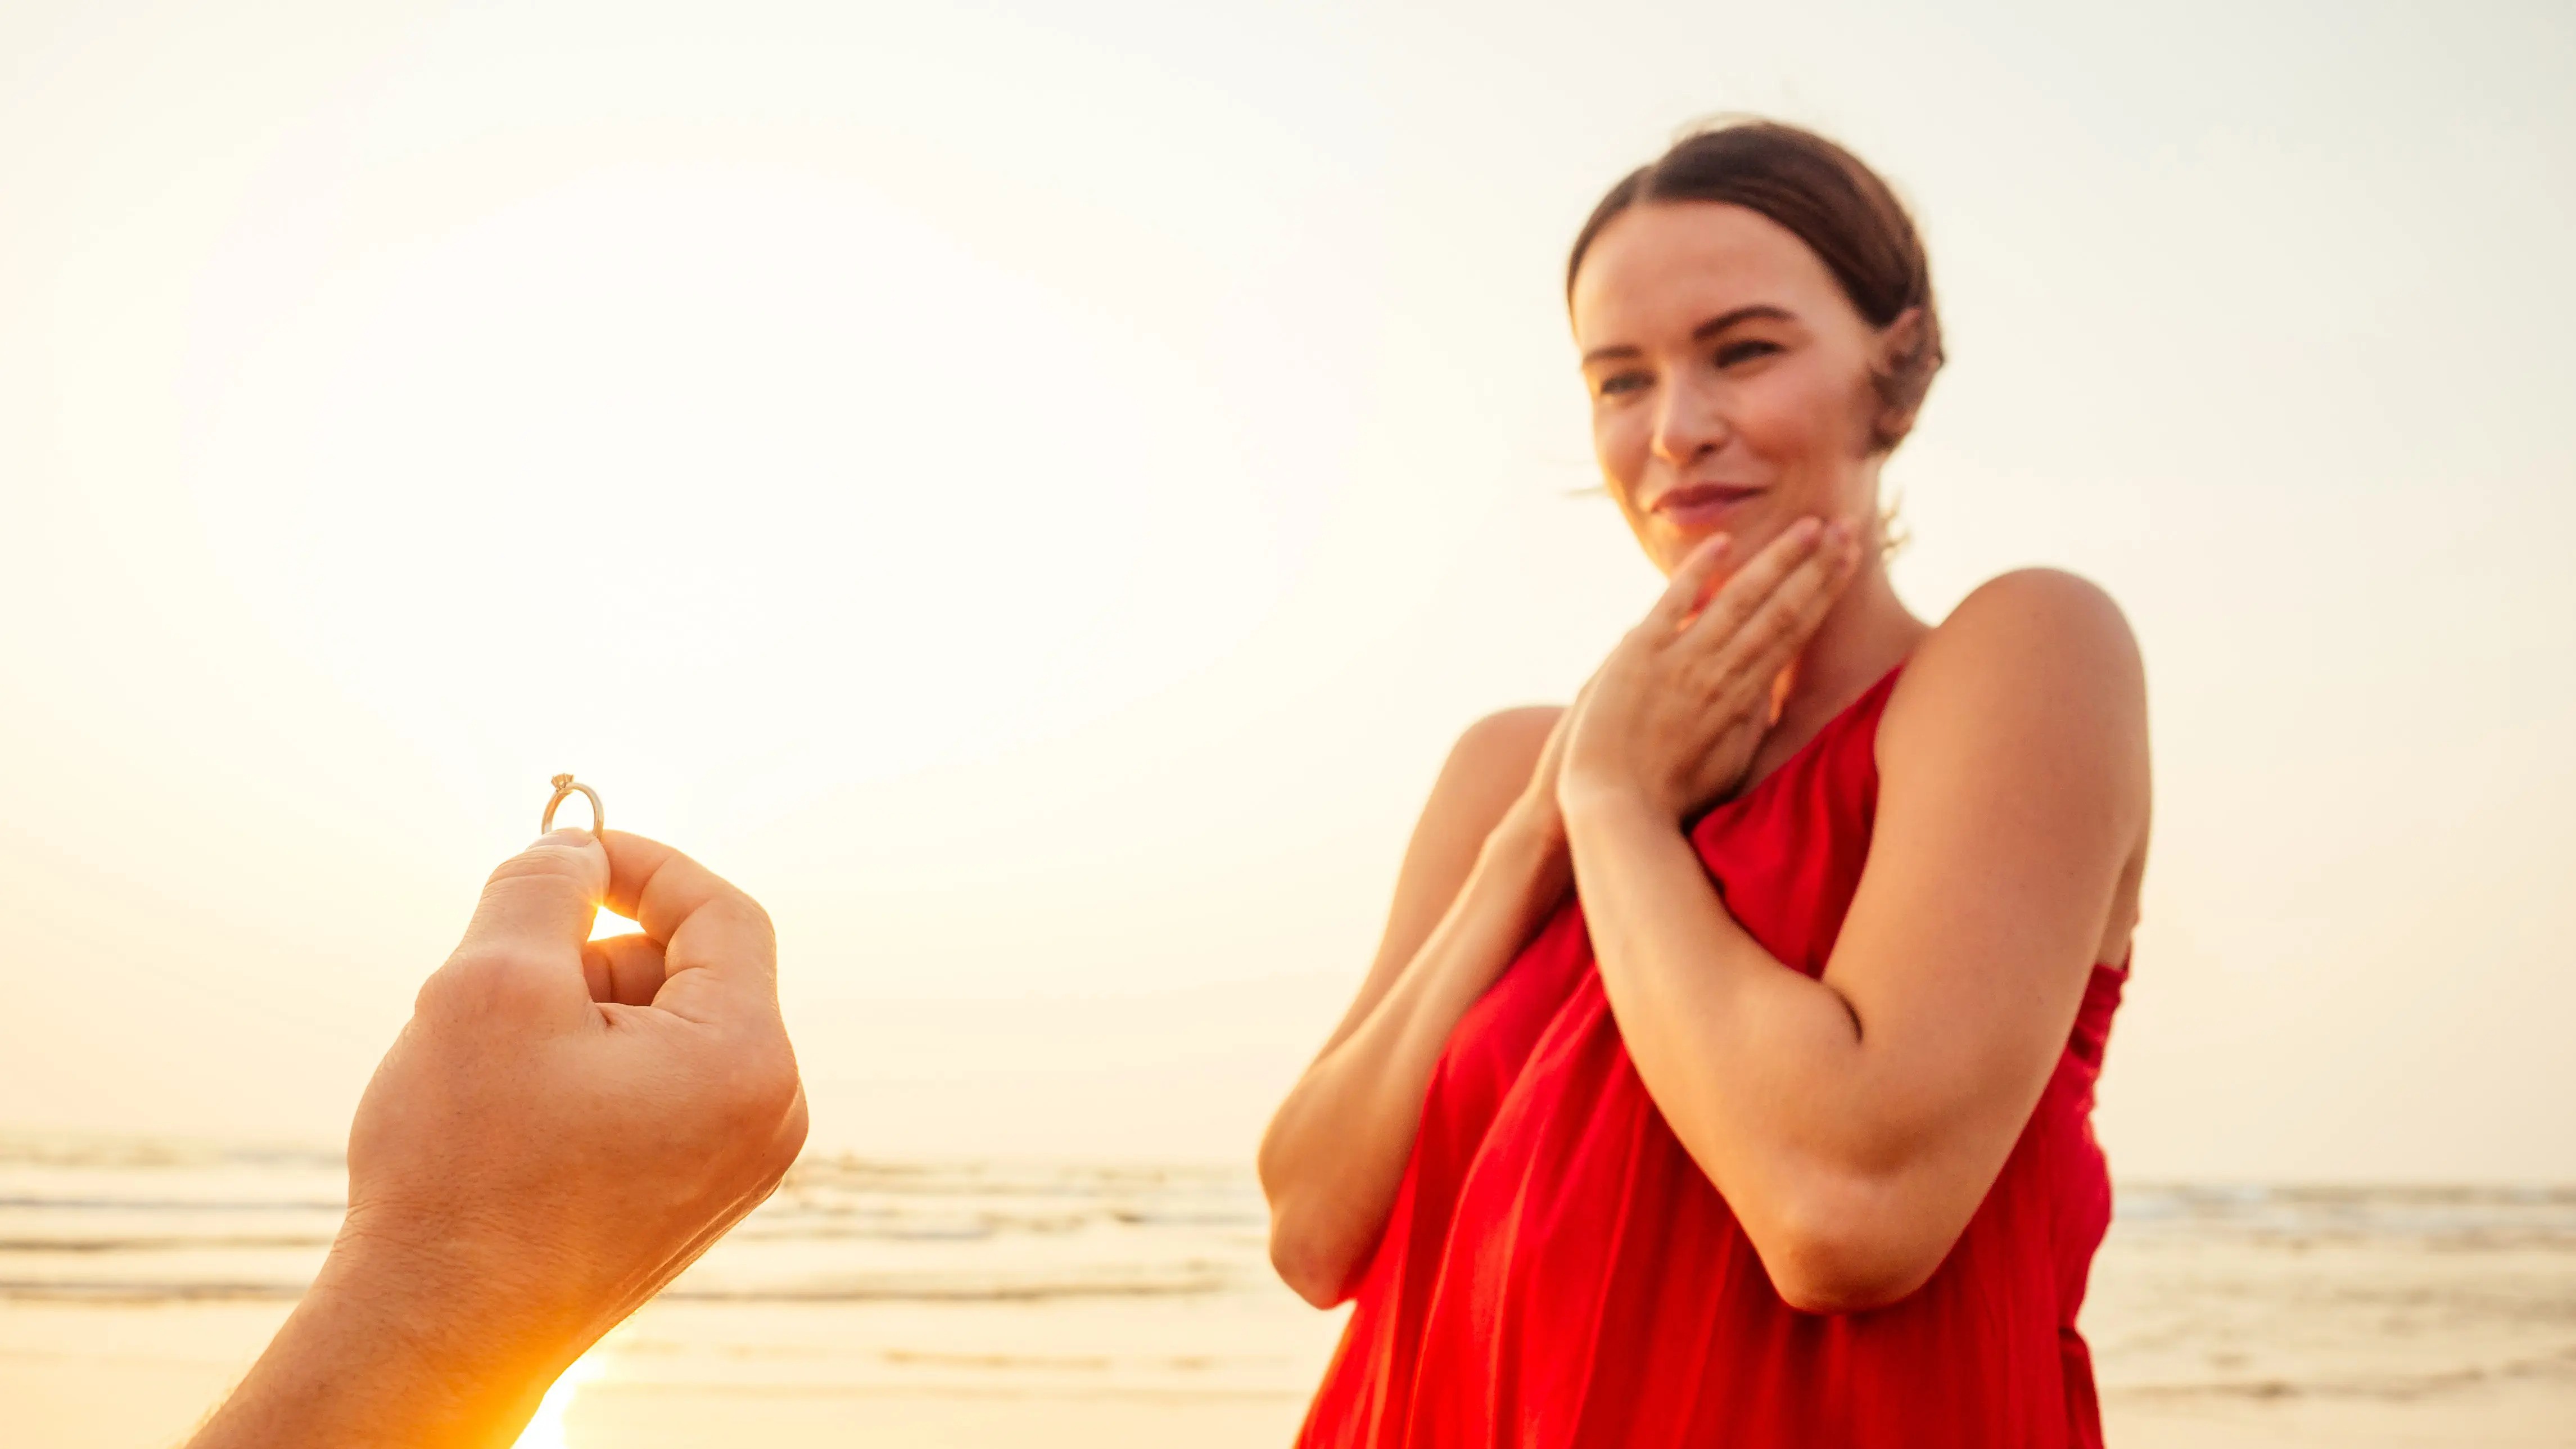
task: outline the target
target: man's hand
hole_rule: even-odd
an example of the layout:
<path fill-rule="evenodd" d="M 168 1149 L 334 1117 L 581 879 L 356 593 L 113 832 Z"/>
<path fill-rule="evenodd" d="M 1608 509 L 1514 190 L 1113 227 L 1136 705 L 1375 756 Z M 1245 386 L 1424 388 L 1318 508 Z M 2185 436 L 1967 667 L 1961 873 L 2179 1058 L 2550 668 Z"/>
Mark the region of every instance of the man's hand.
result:
<path fill-rule="evenodd" d="M 458 949 L 421 989 L 414 1015 L 376 1071 L 351 1128 L 349 1214 L 319 1278 L 243 1386 L 193 1442 L 193 1449 L 293 1442 L 342 1445 L 503 1446 L 518 1434 L 554 1377 L 603 1333 L 651 1296 L 772 1191 L 803 1143 L 808 1116 L 775 996 L 775 937 L 758 903 L 674 850 L 634 835 L 557 830 L 495 871 Z M 599 904 L 638 921 L 643 934 L 586 943 Z"/>

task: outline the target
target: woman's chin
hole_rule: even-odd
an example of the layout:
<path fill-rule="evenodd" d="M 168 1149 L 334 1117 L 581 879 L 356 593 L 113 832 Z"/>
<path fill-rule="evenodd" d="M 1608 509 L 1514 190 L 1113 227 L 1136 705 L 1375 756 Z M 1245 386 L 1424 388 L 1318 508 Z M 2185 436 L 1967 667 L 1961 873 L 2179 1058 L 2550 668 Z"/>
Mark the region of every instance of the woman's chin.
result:
<path fill-rule="evenodd" d="M 1658 523 L 1646 543 L 1648 551 L 1662 573 L 1669 579 L 1707 540 L 1729 532 L 1720 526 L 1689 527 Z M 1731 541 L 1727 547 L 1729 557 L 1720 563 L 1721 574 L 1732 572 L 1745 554 Z"/>

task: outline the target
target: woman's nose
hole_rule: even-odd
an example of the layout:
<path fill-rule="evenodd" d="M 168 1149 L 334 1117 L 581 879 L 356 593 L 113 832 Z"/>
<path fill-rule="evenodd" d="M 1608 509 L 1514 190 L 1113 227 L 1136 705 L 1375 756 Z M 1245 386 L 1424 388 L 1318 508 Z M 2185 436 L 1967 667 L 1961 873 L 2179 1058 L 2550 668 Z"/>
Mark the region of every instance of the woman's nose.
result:
<path fill-rule="evenodd" d="M 1727 434 L 1727 425 L 1708 390 L 1681 379 L 1661 390 L 1650 444 L 1657 458 L 1672 466 L 1681 467 L 1722 444 Z"/>

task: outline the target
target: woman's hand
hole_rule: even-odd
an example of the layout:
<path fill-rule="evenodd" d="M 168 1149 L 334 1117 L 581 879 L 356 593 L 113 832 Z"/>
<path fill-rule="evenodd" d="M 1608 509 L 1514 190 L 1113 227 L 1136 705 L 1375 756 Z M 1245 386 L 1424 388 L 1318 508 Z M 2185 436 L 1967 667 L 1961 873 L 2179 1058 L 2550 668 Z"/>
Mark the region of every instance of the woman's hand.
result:
<path fill-rule="evenodd" d="M 1739 790 L 1774 716 L 1775 683 L 1807 641 L 1857 567 L 1858 545 L 1850 526 L 1808 518 L 1793 525 L 1713 592 L 1709 591 L 1732 546 L 1725 534 L 1708 539 L 1677 568 L 1664 596 L 1612 651 L 1560 728 L 1563 758 L 1557 788 L 1561 811 L 1582 799 L 1615 794 L 1641 801 L 1659 817 L 1676 821 Z"/>
<path fill-rule="evenodd" d="M 807 1110 L 775 995 L 775 937 L 758 903 L 678 852 L 635 835 L 559 830 L 496 869 L 458 948 L 421 988 L 413 1015 L 368 1085 L 351 1130 L 348 1216 L 317 1281 L 236 1395 L 192 1441 L 197 1447 L 282 1443 L 497 1449 L 515 1438 L 555 1375 L 770 1193 L 803 1144 Z M 644 933 L 589 943 L 595 909 L 603 904 L 638 921 Z"/>
<path fill-rule="evenodd" d="M 1560 711 L 1543 744 L 1528 781 L 1495 829 L 1499 832 L 1512 832 L 1535 844 L 1542 853 L 1562 865 L 1566 836 L 1558 795 L 1568 735 L 1592 687 L 1587 680 L 1573 702 Z"/>

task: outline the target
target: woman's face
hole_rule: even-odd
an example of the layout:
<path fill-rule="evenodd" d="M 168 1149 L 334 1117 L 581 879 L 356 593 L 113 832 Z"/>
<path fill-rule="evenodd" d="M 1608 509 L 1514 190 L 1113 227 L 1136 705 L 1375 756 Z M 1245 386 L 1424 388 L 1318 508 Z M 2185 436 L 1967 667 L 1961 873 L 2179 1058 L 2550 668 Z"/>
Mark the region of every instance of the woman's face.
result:
<path fill-rule="evenodd" d="M 1668 574 L 1709 534 L 1729 533 L 1733 559 L 1748 559 L 1781 530 L 1805 515 L 1872 522 L 1879 457 L 1871 442 L 1883 409 L 1871 382 L 1872 364 L 1885 356 L 1890 339 L 1856 312 L 1820 258 L 1790 231 L 1747 207 L 1709 201 L 1636 205 L 1607 223 L 1580 264 L 1569 302 L 1591 404 L 1595 447 L 1606 483 L 1649 557 Z"/>

